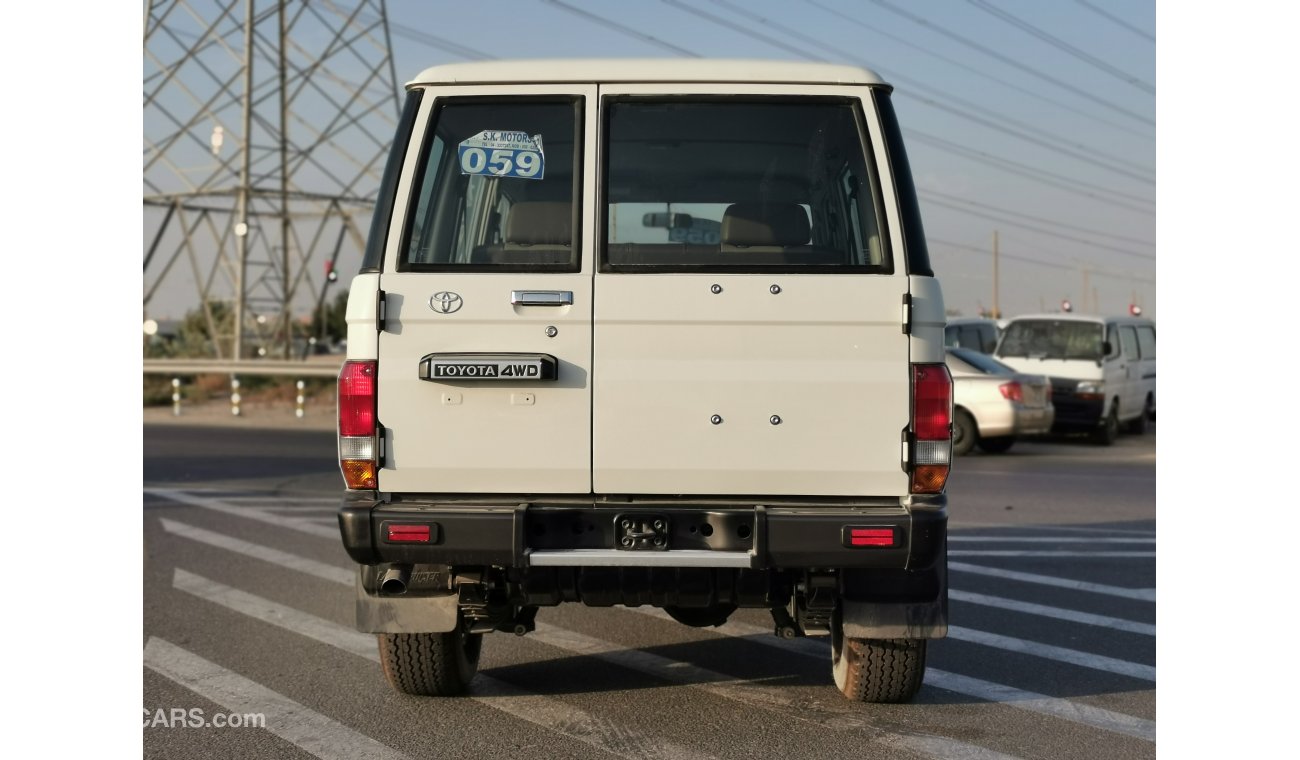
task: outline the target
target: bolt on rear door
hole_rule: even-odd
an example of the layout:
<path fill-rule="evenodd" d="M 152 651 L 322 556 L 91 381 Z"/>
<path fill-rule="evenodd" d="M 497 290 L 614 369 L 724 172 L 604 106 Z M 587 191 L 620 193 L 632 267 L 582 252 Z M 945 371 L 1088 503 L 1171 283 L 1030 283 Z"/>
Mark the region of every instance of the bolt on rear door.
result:
<path fill-rule="evenodd" d="M 409 151 L 399 196 L 410 200 L 395 215 L 380 285 L 385 294 L 386 329 L 380 333 L 378 413 L 385 437 L 385 457 L 379 475 L 379 490 L 399 492 L 521 493 L 590 492 L 591 222 L 591 203 L 583 199 L 583 188 L 593 188 L 595 87 L 581 85 L 437 87 L 428 92 L 414 139 L 421 149 Z"/>
<path fill-rule="evenodd" d="M 884 150 L 869 90 L 861 87 L 683 86 L 627 85 L 601 88 L 605 188 L 601 268 L 596 276 L 594 387 L 594 485 L 597 492 L 658 494 L 903 495 L 908 481 L 901 467 L 902 434 L 910 418 L 909 340 L 902 328 L 903 299 L 909 288 L 897 226 L 885 221 L 897 218 Z"/>

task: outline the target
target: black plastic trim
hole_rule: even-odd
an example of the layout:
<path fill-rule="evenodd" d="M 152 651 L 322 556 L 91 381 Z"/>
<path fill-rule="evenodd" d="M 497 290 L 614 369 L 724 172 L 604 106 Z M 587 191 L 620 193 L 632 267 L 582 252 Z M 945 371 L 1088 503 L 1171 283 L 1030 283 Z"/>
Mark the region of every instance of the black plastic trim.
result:
<path fill-rule="evenodd" d="M 415 89 L 408 91 L 383 174 L 363 257 L 360 273 L 379 273 L 391 223 L 397 188 L 424 90 Z"/>
<path fill-rule="evenodd" d="M 756 569 L 845 568 L 915 568 L 932 566 L 946 539 L 947 508 L 905 509 L 896 503 L 891 507 L 853 507 L 691 506 L 678 503 L 542 506 L 502 503 L 475 506 L 432 502 L 381 503 L 368 493 L 362 496 L 348 495 L 338 518 L 344 544 L 352 560 L 365 564 L 389 562 L 526 568 L 528 552 L 534 549 L 549 551 L 576 549 L 616 549 L 619 538 L 617 519 L 624 515 L 663 516 L 669 549 L 751 551 Z M 849 524 L 893 528 L 899 537 L 896 547 L 846 548 L 842 533 Z M 436 542 L 392 544 L 381 541 L 382 526 L 389 521 L 407 524 L 428 524 Z"/>
<path fill-rule="evenodd" d="M 898 119 L 893 107 L 890 94 L 879 88 L 872 88 L 873 97 L 884 136 L 898 205 L 907 273 L 912 275 L 935 276 L 929 257 L 917 194 Z"/>

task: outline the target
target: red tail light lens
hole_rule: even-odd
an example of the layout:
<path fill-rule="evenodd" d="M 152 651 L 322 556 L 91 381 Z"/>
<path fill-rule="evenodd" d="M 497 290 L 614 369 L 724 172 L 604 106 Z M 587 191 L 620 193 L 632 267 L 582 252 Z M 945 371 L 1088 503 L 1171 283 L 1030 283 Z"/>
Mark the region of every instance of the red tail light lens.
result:
<path fill-rule="evenodd" d="M 339 436 L 370 436 L 375 433 L 376 419 L 376 389 L 377 361 L 350 361 L 345 363 L 340 374 L 338 384 L 338 396 Z"/>
<path fill-rule="evenodd" d="M 912 429 L 914 442 L 911 461 L 911 493 L 941 493 L 946 485 L 951 458 L 952 386 L 951 376 L 945 364 L 913 364 Z"/>
<path fill-rule="evenodd" d="M 1019 382 L 1012 381 L 999 386 L 999 389 L 1004 398 L 1017 402 L 1023 402 L 1023 388 Z"/>
<path fill-rule="evenodd" d="M 376 391 L 377 361 L 349 361 L 344 364 L 338 380 L 338 417 L 340 466 L 347 488 L 357 490 L 372 490 L 377 488 L 377 395 Z"/>
<path fill-rule="evenodd" d="M 951 435 L 952 381 L 947 367 L 942 364 L 913 364 L 913 430 L 918 440 L 949 440 Z"/>

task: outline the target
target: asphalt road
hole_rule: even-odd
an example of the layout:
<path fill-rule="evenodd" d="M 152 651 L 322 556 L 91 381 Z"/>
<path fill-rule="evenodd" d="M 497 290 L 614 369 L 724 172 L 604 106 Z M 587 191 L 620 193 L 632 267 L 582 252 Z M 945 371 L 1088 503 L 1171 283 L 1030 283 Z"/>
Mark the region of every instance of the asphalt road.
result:
<path fill-rule="evenodd" d="M 393 693 L 379 672 L 373 637 L 353 631 L 352 565 L 339 544 L 334 512 L 340 484 L 333 434 L 323 430 L 145 424 L 144 433 L 144 693 L 146 757 L 351 758 L 355 757 L 706 758 L 797 757 L 838 758 L 1150 758 L 1155 756 L 1155 433 L 1105 449 L 1074 441 L 1019 443 L 1007 454 L 959 458 L 950 483 L 951 636 L 931 644 L 925 685 L 914 704 L 885 706 L 848 703 L 834 688 L 824 639 L 778 640 L 764 611 L 740 610 L 723 629 L 688 629 L 646 609 L 543 608 L 537 633 L 521 638 L 497 633 L 485 638 L 479 674 L 468 698 L 422 700 Z M 221 715 L 264 714 L 266 728 L 193 726 Z"/>

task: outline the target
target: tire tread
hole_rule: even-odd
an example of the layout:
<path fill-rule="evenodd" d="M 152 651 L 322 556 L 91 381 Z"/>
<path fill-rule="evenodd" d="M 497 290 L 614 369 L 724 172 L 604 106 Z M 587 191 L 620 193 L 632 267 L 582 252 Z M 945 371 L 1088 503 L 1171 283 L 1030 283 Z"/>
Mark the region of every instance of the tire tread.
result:
<path fill-rule="evenodd" d="M 377 635 L 381 665 L 385 676 L 393 687 L 403 693 L 424 696 L 451 696 L 464 693 L 476 670 L 481 636 L 454 631 L 446 633 L 402 633 Z"/>

